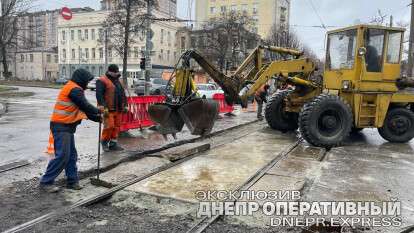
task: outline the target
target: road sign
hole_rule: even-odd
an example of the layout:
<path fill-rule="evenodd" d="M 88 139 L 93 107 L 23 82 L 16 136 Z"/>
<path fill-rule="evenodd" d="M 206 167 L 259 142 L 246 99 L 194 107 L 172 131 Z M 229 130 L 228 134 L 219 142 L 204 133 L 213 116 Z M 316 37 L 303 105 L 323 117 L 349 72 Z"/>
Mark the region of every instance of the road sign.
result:
<path fill-rule="evenodd" d="M 61 10 L 61 14 L 64 19 L 67 20 L 71 20 L 72 18 L 72 10 L 71 12 L 70 8 L 66 7 L 63 7 Z"/>

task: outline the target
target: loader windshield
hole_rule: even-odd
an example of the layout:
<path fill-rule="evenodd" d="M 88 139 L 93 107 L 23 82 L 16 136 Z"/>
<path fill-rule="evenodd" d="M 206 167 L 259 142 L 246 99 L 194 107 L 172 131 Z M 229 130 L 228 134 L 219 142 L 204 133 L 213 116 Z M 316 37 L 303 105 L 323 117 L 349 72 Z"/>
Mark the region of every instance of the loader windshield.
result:
<path fill-rule="evenodd" d="M 350 30 L 346 31 L 329 34 L 328 38 L 327 61 L 327 65 L 329 70 L 347 69 L 352 69 L 354 65 L 356 49 L 356 38 L 357 32 L 354 28 L 354 30 Z"/>

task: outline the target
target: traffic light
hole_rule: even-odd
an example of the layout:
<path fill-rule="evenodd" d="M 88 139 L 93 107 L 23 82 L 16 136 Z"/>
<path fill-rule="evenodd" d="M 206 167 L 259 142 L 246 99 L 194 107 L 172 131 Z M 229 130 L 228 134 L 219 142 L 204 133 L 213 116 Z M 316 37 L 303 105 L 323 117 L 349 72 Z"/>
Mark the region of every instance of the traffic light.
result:
<path fill-rule="evenodd" d="M 141 70 L 145 70 L 146 66 L 146 59 L 145 58 L 141 58 L 140 63 L 140 68 Z"/>

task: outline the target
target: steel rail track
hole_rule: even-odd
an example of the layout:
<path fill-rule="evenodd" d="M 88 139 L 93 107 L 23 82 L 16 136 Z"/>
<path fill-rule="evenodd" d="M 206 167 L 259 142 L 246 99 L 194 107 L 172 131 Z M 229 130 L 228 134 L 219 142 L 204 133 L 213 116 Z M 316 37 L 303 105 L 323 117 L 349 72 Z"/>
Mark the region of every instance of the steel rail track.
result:
<path fill-rule="evenodd" d="M 92 205 L 110 197 L 117 192 L 122 190 L 129 186 L 130 186 L 141 181 L 173 167 L 192 159 L 199 156 L 201 153 L 197 151 L 196 153 L 180 160 L 161 166 L 146 174 L 125 182 L 107 190 L 104 192 L 94 196 L 77 202 L 69 206 L 60 208 L 60 209 L 48 213 L 26 222 L 13 227 L 2 232 L 5 233 L 13 233 L 22 231 L 30 228 L 36 225 L 44 222 L 48 220 L 58 218 L 58 217 L 69 213 L 75 209 L 80 207 Z M 227 139 L 213 145 L 210 149 L 219 147 L 224 145 L 235 140 L 242 138 L 254 132 L 248 131 L 238 135 L 238 136 Z M 239 127 L 211 136 L 210 138 L 218 137 L 224 134 L 232 132 L 236 130 L 242 130 L 244 127 Z M 251 124 L 247 124 L 245 126 L 247 127 Z"/>
<path fill-rule="evenodd" d="M 296 148 L 300 143 L 303 139 L 300 139 L 295 142 L 291 144 L 285 149 L 279 153 L 276 157 L 267 164 L 260 169 L 242 184 L 237 186 L 235 190 L 239 195 L 237 199 L 231 199 L 227 201 L 231 202 L 236 203 L 240 198 L 241 191 L 247 190 L 257 182 L 261 178 L 275 165 L 280 161 L 288 156 L 290 152 Z M 187 231 L 187 233 L 202 233 L 212 224 L 223 215 L 219 215 L 215 215 L 210 217 L 205 217 L 200 220 Z"/>

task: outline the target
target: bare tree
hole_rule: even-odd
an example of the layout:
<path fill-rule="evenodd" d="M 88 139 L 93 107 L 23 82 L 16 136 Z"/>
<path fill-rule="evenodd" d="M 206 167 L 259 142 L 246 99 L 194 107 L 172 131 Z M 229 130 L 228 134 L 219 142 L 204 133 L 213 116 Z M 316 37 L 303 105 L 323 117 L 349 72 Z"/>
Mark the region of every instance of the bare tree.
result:
<path fill-rule="evenodd" d="M 259 42 L 258 35 L 248 30 L 253 27 L 253 22 L 252 18 L 239 12 L 232 11 L 230 12 L 224 13 L 219 17 L 211 19 L 204 25 L 202 30 L 194 31 L 192 37 L 194 48 L 203 52 L 209 60 L 216 61 L 220 69 L 223 70 L 231 65 L 233 66 L 237 66 L 239 62 L 243 60 L 247 54 L 247 50 L 255 47 L 255 45 Z"/>
<path fill-rule="evenodd" d="M 8 59 L 11 59 L 10 55 L 12 50 L 16 50 L 19 43 L 19 36 L 19 32 L 24 29 L 19 26 L 19 18 L 27 14 L 30 9 L 31 9 L 33 1 L 31 0 L 9 0 L 1 3 L 2 10 L 2 14 L 0 16 L 0 57 L 3 69 L 3 76 L 7 79 L 11 79 L 13 75 L 9 71 Z"/>
<path fill-rule="evenodd" d="M 133 44 L 138 43 L 137 38 L 145 38 L 145 31 L 146 33 L 145 24 L 146 20 L 151 20 L 150 17 L 146 13 L 147 4 L 150 4 L 150 7 L 156 7 L 158 2 L 157 0 L 124 0 L 122 1 L 115 1 L 116 4 L 113 9 L 104 21 L 104 27 L 108 33 L 108 46 L 112 47 L 123 59 L 123 81 L 127 86 L 127 78 L 128 54 L 130 49 L 130 45 Z"/>
<path fill-rule="evenodd" d="M 265 44 L 274 46 L 290 48 L 296 49 L 300 49 L 302 46 L 300 41 L 298 37 L 294 31 L 292 31 L 281 28 L 277 25 L 273 25 L 270 32 L 265 40 Z"/>

